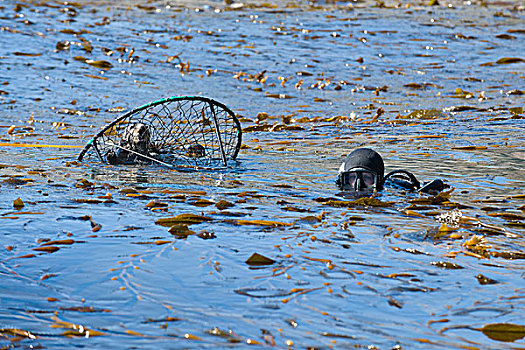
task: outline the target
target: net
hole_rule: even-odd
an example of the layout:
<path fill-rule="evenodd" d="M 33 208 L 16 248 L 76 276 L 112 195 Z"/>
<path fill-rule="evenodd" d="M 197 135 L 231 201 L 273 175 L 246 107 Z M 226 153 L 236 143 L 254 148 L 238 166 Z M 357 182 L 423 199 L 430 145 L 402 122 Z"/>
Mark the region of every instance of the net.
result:
<path fill-rule="evenodd" d="M 133 110 L 119 117 L 105 127 L 89 141 L 78 157 L 79 161 L 86 159 L 97 160 L 109 164 L 119 164 L 156 163 L 171 167 L 183 166 L 210 167 L 227 166 L 236 159 L 241 144 L 242 132 L 239 121 L 231 110 L 221 103 L 205 97 L 195 96 L 181 96 L 168 98 L 149 103 Z"/>

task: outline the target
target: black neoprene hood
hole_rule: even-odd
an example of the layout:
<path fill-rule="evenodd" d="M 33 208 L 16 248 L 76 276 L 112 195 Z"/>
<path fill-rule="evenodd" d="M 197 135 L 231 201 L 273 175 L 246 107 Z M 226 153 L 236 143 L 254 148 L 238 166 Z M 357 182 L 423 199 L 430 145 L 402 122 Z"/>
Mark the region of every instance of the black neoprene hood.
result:
<path fill-rule="evenodd" d="M 378 182 L 376 186 L 376 190 L 382 190 L 383 186 L 384 176 L 384 163 L 382 157 L 375 151 L 371 149 L 367 148 L 360 148 L 355 150 L 350 154 L 347 157 L 344 162 L 339 169 L 339 173 L 342 173 L 350 171 L 353 169 L 364 169 L 375 173 L 378 178 Z"/>

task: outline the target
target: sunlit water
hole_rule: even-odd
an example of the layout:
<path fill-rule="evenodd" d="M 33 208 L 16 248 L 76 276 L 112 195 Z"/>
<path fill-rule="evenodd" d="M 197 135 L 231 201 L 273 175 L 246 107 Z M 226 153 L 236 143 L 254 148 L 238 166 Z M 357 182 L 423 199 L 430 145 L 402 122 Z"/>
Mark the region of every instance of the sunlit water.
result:
<path fill-rule="evenodd" d="M 0 322 L 2 346 L 58 348 L 227 348 L 261 344 L 283 348 L 465 348 L 524 348 L 523 332 L 482 332 L 483 327 L 501 323 L 525 326 L 524 213 L 525 162 L 524 77 L 525 15 L 519 2 L 476 5 L 459 2 L 434 6 L 407 1 L 397 8 L 374 7 L 375 3 L 257 3 L 247 4 L 195 3 L 85 2 L 84 6 L 9 0 L 0 3 L 0 156 L 1 188 Z M 283 117 L 303 130 L 245 132 L 238 165 L 226 170 L 182 173 L 159 167 L 118 167 L 74 162 L 80 149 L 97 130 L 122 112 L 159 98 L 177 95 L 205 95 L 225 103 L 240 116 L 244 128 L 254 125 L 260 111 L 271 116 L 257 124 L 284 124 Z M 353 148 L 370 146 L 382 153 L 388 170 L 407 169 L 424 181 L 442 177 L 454 190 L 443 204 L 412 203 L 422 195 L 386 189 L 378 198 L 392 206 L 340 208 L 324 204 L 328 198 L 342 201 L 334 182 L 339 164 Z M 180 240 L 154 221 L 184 213 L 204 215 L 213 221 L 189 226 L 196 234 Z M 436 216 L 454 210 L 475 221 L 443 234 Z M 275 261 L 272 265 L 253 266 L 245 262 L 255 252 Z M 85 63 L 80 58 L 110 61 L 112 68 L 103 70 Z M 239 225 L 239 220 L 265 220 L 284 226 Z M 484 252 L 468 244 L 474 235 L 485 237 Z M 146 205 L 152 201 L 168 204 L 167 209 L 151 211 Z M 214 205 L 222 199 L 234 205 L 222 211 Z M 213 202 L 208 206 L 194 206 L 198 198 Z M 18 209 L 12 204 L 19 196 L 26 205 Z M 33 249 L 59 246 L 53 253 Z M 504 58 L 518 59 L 509 64 L 495 63 Z M 420 116 L 405 117 L 416 110 L 423 110 Z M 484 283 L 479 274 L 498 283 Z M 67 145 L 63 148 L 34 146 L 38 145 Z M 386 112 L 374 119 L 378 107 Z"/>

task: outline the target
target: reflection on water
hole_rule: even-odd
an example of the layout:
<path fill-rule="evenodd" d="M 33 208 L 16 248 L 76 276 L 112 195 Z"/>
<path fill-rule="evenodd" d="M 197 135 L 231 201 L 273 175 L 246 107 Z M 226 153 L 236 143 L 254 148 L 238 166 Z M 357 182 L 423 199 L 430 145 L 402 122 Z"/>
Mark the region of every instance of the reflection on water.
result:
<path fill-rule="evenodd" d="M 474 348 L 523 347 L 525 217 L 524 188 L 523 60 L 517 49 L 524 45 L 523 9 L 516 3 L 429 5 L 413 2 L 401 4 L 359 3 L 199 3 L 93 2 L 49 4 L 10 0 L 0 3 L 0 117 L 0 156 L 1 226 L 4 239 L 0 257 L 0 330 L 2 346 L 41 346 L 51 348 L 163 347 L 222 348 L 256 344 L 281 347 Z M 159 167 L 137 166 L 130 167 L 74 162 L 79 150 L 101 126 L 131 108 L 164 96 L 206 94 L 226 104 L 240 115 L 245 132 L 238 166 L 222 171 L 180 172 Z M 346 154 L 360 145 L 372 147 L 383 155 L 387 171 L 406 168 L 424 182 L 443 177 L 453 189 L 449 196 L 430 197 L 387 189 L 377 197 L 381 204 L 362 206 L 338 195 L 334 177 Z M 246 262 L 256 252 L 274 263 L 255 265 Z M 176 230 L 157 224 L 161 217 L 178 219 Z M 193 222 L 181 221 L 181 214 L 193 214 Z M 24 207 L 12 205 L 19 196 Z"/>

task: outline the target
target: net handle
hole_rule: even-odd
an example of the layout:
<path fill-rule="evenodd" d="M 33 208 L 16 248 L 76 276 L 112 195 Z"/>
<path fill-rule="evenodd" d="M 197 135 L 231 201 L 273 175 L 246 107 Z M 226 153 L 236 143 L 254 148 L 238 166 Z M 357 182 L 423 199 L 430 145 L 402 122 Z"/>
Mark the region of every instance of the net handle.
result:
<path fill-rule="evenodd" d="M 224 166 L 227 166 L 226 154 L 225 153 L 221 135 L 220 133 L 216 115 L 214 107 L 211 103 L 210 105 L 210 109 L 212 114 L 216 132 L 219 143 L 219 147 L 221 152 L 222 159 L 224 163 Z"/>
<path fill-rule="evenodd" d="M 112 143 L 111 146 L 113 146 L 125 151 L 126 151 L 138 156 L 150 161 L 156 162 L 160 164 L 168 167 L 173 168 L 173 165 L 166 163 L 154 158 L 126 148 L 116 144 Z"/>

